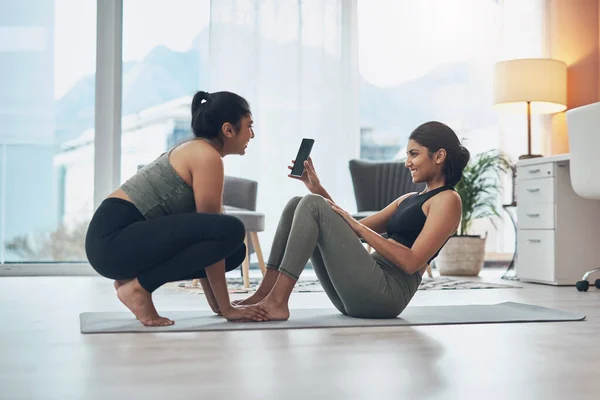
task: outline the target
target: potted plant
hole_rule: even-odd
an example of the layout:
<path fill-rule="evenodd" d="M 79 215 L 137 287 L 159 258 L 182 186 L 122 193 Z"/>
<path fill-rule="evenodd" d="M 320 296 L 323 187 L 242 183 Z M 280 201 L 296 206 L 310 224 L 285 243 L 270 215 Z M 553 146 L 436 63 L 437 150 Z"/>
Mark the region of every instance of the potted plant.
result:
<path fill-rule="evenodd" d="M 496 229 L 495 218 L 503 218 L 497 206 L 501 188 L 500 178 L 506 173 L 512 170 L 512 163 L 503 153 L 497 150 L 491 150 L 479 154 L 474 157 L 464 170 L 462 180 L 454 186 L 462 200 L 462 214 L 459 229 L 446 243 L 435 260 L 435 266 L 442 275 L 477 276 L 483 267 L 487 234 L 483 237 L 472 233 L 472 224 L 475 220 L 488 217 Z"/>

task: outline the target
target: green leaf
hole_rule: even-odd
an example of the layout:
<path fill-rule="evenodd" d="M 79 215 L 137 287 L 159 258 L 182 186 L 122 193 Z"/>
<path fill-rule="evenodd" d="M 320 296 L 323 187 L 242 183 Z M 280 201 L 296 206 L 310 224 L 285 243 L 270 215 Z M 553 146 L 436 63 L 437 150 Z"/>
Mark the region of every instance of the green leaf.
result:
<path fill-rule="evenodd" d="M 496 220 L 503 217 L 497 208 L 497 200 L 501 193 L 501 180 L 504 175 L 510 172 L 514 169 L 514 164 L 501 152 L 497 150 L 491 150 L 479 154 L 471 160 L 464 170 L 462 179 L 455 185 L 455 189 L 461 197 L 462 201 L 462 210 L 461 223 L 459 229 L 459 235 L 469 235 L 473 221 L 482 218 L 488 218 L 496 229 Z"/>

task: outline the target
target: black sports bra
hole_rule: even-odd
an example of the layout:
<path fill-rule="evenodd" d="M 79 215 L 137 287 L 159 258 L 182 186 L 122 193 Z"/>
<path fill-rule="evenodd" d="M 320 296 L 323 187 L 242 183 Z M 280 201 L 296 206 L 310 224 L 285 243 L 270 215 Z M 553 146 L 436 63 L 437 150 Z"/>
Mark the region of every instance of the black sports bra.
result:
<path fill-rule="evenodd" d="M 417 193 L 406 198 L 401 202 L 386 224 L 386 228 L 388 237 L 396 241 L 410 249 L 421 232 L 427 218 L 423 212 L 422 207 L 423 203 L 435 195 L 446 190 L 454 190 L 454 186 L 446 185 L 422 194 Z M 430 263 L 438 254 L 439 249 L 428 262 Z"/>

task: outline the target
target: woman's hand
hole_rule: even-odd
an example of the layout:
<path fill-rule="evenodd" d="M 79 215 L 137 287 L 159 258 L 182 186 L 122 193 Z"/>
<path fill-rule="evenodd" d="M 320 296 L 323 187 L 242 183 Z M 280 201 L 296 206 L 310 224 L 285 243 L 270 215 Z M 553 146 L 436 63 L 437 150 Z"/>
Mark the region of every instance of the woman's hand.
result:
<path fill-rule="evenodd" d="M 237 322 L 244 322 L 249 321 L 260 322 L 269 320 L 267 311 L 261 307 L 257 305 L 250 305 L 246 306 L 233 306 L 222 312 L 223 317 L 225 317 L 228 321 Z"/>
<path fill-rule="evenodd" d="M 326 200 L 331 206 L 334 211 L 341 215 L 351 228 L 352 230 L 360 236 L 361 229 L 365 227 L 358 221 L 349 213 L 341 208 L 331 200 Z"/>
<path fill-rule="evenodd" d="M 314 194 L 322 194 L 322 187 L 319 179 L 317 175 L 311 158 L 309 157 L 307 161 L 304 162 L 304 169 L 301 177 L 294 176 L 290 174 L 288 176 L 294 179 L 301 180 L 306 186 L 309 191 Z M 288 166 L 288 169 L 292 170 L 295 160 L 292 160 L 292 165 Z"/>
<path fill-rule="evenodd" d="M 212 311 L 219 316 L 222 315 L 215 297 L 214 293 L 210 284 L 207 278 L 200 278 L 199 280 L 200 282 L 206 297 L 208 303 Z"/>

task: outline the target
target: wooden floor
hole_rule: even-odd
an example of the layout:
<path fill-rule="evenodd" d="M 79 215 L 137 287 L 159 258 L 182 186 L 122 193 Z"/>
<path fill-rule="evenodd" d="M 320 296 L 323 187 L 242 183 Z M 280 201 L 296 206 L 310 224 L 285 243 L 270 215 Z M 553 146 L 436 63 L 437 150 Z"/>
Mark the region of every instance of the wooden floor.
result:
<path fill-rule="evenodd" d="M 449 291 L 419 291 L 410 305 L 488 304 L 506 301 L 514 301 L 586 313 L 587 321 L 579 322 L 410 327 L 360 328 L 191 333 L 81 335 L 79 331 L 78 313 L 86 311 L 123 310 L 109 281 L 94 277 L 0 277 L 0 399 L 288 399 L 466 399 L 598 399 L 600 368 L 600 291 L 592 287 L 588 293 L 578 293 L 574 287 L 555 287 L 494 280 L 498 273 L 486 280 L 519 285 L 523 288 Z M 158 309 L 208 309 L 201 296 L 160 289 L 155 296 Z M 292 308 L 331 307 L 324 293 L 293 293 Z"/>

